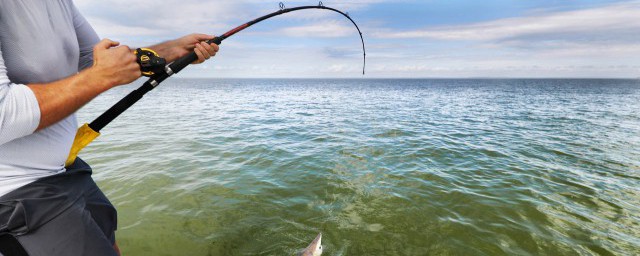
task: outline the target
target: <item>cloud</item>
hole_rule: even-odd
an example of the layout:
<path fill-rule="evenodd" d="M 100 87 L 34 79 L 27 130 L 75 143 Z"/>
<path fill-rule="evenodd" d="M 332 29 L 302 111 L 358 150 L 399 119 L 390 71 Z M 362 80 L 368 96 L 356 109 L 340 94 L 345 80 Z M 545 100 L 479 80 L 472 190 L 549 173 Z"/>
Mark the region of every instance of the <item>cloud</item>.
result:
<path fill-rule="evenodd" d="M 139 0 L 135 1 L 125 0 L 96 1 L 90 0 L 74 0 L 75 3 L 91 24 L 99 24 L 96 29 L 102 33 L 112 35 L 130 35 L 134 31 L 139 30 L 148 35 L 174 35 L 179 32 L 188 31 L 220 31 L 224 29 L 228 29 L 262 15 L 278 10 L 277 2 L 267 4 L 263 1 L 253 0 L 231 1 L 172 0 Z M 306 11 L 283 15 L 282 18 L 311 21 L 330 18 L 337 14 L 324 11 Z M 358 10 L 375 3 L 384 2 L 384 0 L 357 0 L 346 3 L 335 1 L 325 1 L 325 5 L 347 10 Z M 331 36 L 328 30 L 321 27 L 324 25 L 329 25 L 339 33 L 343 32 L 344 28 L 331 20 L 329 24 L 308 26 L 311 30 Z M 310 5 L 309 1 L 287 1 L 287 8 L 301 5 Z M 301 34 L 304 27 L 295 27 L 285 31 L 294 35 Z M 317 2 L 311 2 L 315 6 Z"/>
<path fill-rule="evenodd" d="M 547 13 L 527 17 L 509 18 L 486 22 L 456 26 L 447 26 L 417 30 L 397 32 L 377 33 L 376 37 L 387 38 L 420 38 L 446 40 L 464 40 L 491 41 L 521 39 L 578 39 L 619 40 L 638 39 L 637 32 L 640 27 L 640 2 L 635 1 L 596 8 L 571 11 Z M 628 36 L 618 37 L 624 34 L 628 32 Z"/>
<path fill-rule="evenodd" d="M 234 27 L 257 17 L 278 10 L 277 2 L 267 4 L 263 1 L 253 0 L 231 1 L 170 0 L 140 0 L 136 1 L 122 0 L 101 1 L 83 0 L 74 0 L 75 3 L 100 36 L 129 42 L 136 44 L 155 43 L 193 32 L 208 33 L 222 33 Z M 324 11 L 315 11 L 311 10 L 286 14 L 271 22 L 283 22 L 276 28 L 262 24 L 262 30 L 250 29 L 247 34 L 275 34 L 293 37 L 339 37 L 351 35 L 356 30 L 346 21 L 336 19 L 340 14 Z M 349 7 L 360 9 L 374 3 L 382 2 L 384 0 L 360 0 L 347 3 L 324 1 L 336 8 Z M 288 1 L 287 6 L 309 5 L 309 1 Z M 299 25 L 306 23 L 311 25 Z"/>
<path fill-rule="evenodd" d="M 348 48 L 344 47 L 325 47 L 323 51 L 325 55 L 331 58 L 351 58 L 361 56 L 363 54 L 361 49 Z"/>
<path fill-rule="evenodd" d="M 392 48 L 387 49 L 402 57 L 386 59 L 392 65 L 380 66 L 372 65 L 372 70 L 381 74 L 421 74 L 425 76 L 445 76 L 464 77 L 473 76 L 526 77 L 637 77 L 640 52 L 640 2 L 634 1 L 586 9 L 567 11 L 537 11 L 525 17 L 505 18 L 468 24 L 443 26 L 396 32 L 389 30 L 381 29 L 373 34 L 379 40 L 413 42 L 415 56 L 404 56 L 403 51 Z M 410 61 L 405 64 L 400 58 Z M 421 46 L 417 42 L 425 42 Z"/>
<path fill-rule="evenodd" d="M 367 48 L 367 77 L 542 77 L 546 76 L 557 77 L 637 77 L 640 72 L 640 32 L 640 2 L 636 1 L 606 5 L 595 8 L 565 11 L 554 9 L 528 11 L 527 16 L 464 24 L 427 27 L 400 31 L 392 19 L 403 14 L 393 4 L 386 13 L 380 13 L 380 8 L 368 8 L 390 0 L 358 0 L 354 1 L 324 1 L 325 5 L 351 12 L 363 31 Z M 323 11 L 305 11 L 285 15 L 255 27 L 225 43 L 217 57 L 206 65 L 184 70 L 181 76 L 252 77 L 360 77 L 362 60 L 360 42 L 356 31 L 352 24 L 335 13 Z M 137 1 L 119 0 L 103 1 L 75 0 L 76 4 L 101 36 L 109 37 L 134 46 L 148 45 L 193 32 L 220 33 L 256 17 L 277 10 L 277 3 L 258 0 L 218 1 L 181 0 L 141 0 Z M 318 3 L 306 1 L 286 1 L 287 7 Z M 412 5 L 440 5 L 443 3 L 427 1 L 419 2 L 413 1 Z M 451 24 L 459 21 L 453 18 Z"/>
<path fill-rule="evenodd" d="M 358 33 L 355 27 L 348 22 L 333 20 L 327 20 L 318 22 L 314 24 L 301 26 L 297 26 L 289 27 L 281 29 L 278 33 L 293 37 L 343 37 L 353 35 L 357 35 Z"/>
<path fill-rule="evenodd" d="M 108 20 L 100 18 L 93 18 L 91 23 L 94 30 L 104 33 L 100 33 L 102 37 L 135 36 L 159 36 L 165 33 L 162 29 L 155 28 L 157 29 L 140 26 L 124 25 L 118 24 Z"/>
<path fill-rule="evenodd" d="M 240 2 L 228 1 L 169 0 L 162 1 L 146 0 L 129 1 L 125 0 L 95 1 L 89 0 L 75 0 L 76 4 L 88 21 L 93 25 L 99 34 L 120 37 L 134 36 L 137 30 L 143 36 L 153 35 L 160 37 L 166 37 L 198 31 L 209 33 L 230 27 L 229 23 L 245 15 L 243 9 L 245 4 Z"/>

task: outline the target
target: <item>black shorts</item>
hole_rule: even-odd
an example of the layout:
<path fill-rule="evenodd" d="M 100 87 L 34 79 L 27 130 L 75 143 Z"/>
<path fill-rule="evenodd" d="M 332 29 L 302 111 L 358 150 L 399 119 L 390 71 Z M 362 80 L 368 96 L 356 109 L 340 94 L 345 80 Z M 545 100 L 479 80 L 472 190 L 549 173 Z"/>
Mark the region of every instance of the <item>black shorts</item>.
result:
<path fill-rule="evenodd" d="M 113 247 L 115 243 L 115 232 L 117 225 L 117 212 L 113 206 L 91 178 L 91 169 L 85 162 L 78 158 L 74 164 L 68 168 L 66 172 L 40 179 L 0 197 L 0 237 L 6 237 L 0 243 L 8 243 L 12 240 L 20 244 L 30 256 L 49 255 L 118 255 Z"/>

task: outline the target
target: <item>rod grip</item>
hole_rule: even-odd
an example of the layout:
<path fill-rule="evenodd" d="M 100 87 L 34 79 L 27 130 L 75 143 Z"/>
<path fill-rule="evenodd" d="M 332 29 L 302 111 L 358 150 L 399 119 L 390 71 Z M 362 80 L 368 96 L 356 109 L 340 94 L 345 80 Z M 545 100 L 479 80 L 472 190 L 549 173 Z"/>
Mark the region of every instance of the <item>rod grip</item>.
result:
<path fill-rule="evenodd" d="M 198 58 L 195 52 L 190 52 L 190 53 L 178 59 L 169 65 L 170 69 L 175 73 L 179 72 L 187 66 L 197 60 Z M 205 41 L 210 44 L 213 43 L 220 45 L 222 41 L 225 38 L 221 36 L 210 40 Z"/>
<path fill-rule="evenodd" d="M 89 127 L 98 132 L 117 117 L 142 98 L 145 93 L 143 90 L 138 89 L 133 91 L 123 98 L 118 102 L 97 118 L 89 124 Z"/>
<path fill-rule="evenodd" d="M 178 59 L 170 64 L 169 65 L 170 69 L 174 72 L 172 73 L 177 73 L 179 72 L 187 66 L 197 60 L 198 58 L 195 52 L 190 52 L 190 53 Z"/>
<path fill-rule="evenodd" d="M 207 43 L 211 44 L 214 43 L 218 45 L 220 45 L 225 38 L 224 36 L 219 36 L 207 41 Z"/>

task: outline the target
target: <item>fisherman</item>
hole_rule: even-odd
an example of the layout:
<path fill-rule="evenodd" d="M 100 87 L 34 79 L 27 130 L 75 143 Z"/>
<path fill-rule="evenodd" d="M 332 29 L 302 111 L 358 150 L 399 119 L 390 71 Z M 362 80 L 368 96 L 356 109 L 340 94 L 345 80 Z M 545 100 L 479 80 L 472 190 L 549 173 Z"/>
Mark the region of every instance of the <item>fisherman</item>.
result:
<path fill-rule="evenodd" d="M 91 168 L 79 158 L 70 167 L 64 167 L 77 127 L 75 111 L 101 93 L 117 86 L 131 83 L 142 75 L 132 50 L 128 47 L 107 39 L 100 41 L 92 27 L 79 12 L 71 0 L 44 0 L 38 1 L 0 0 L 0 255 L 119 255 L 114 232 L 117 224 L 117 212 L 91 178 Z M 201 63 L 214 56 L 219 49 L 217 45 L 202 42 L 215 37 L 203 34 L 193 34 L 149 47 L 170 62 L 194 50 L 198 57 L 197 63 Z"/>

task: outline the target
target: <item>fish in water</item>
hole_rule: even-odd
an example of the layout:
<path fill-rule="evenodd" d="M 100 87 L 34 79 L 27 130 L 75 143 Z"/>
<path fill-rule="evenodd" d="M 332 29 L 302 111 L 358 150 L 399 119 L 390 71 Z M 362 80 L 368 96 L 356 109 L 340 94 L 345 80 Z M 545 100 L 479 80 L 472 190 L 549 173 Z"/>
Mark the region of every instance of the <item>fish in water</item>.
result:
<path fill-rule="evenodd" d="M 300 253 L 299 252 L 298 256 L 320 256 L 322 253 L 323 249 L 321 243 L 322 235 L 323 234 L 319 233 L 316 238 L 312 241 L 310 245 Z"/>

